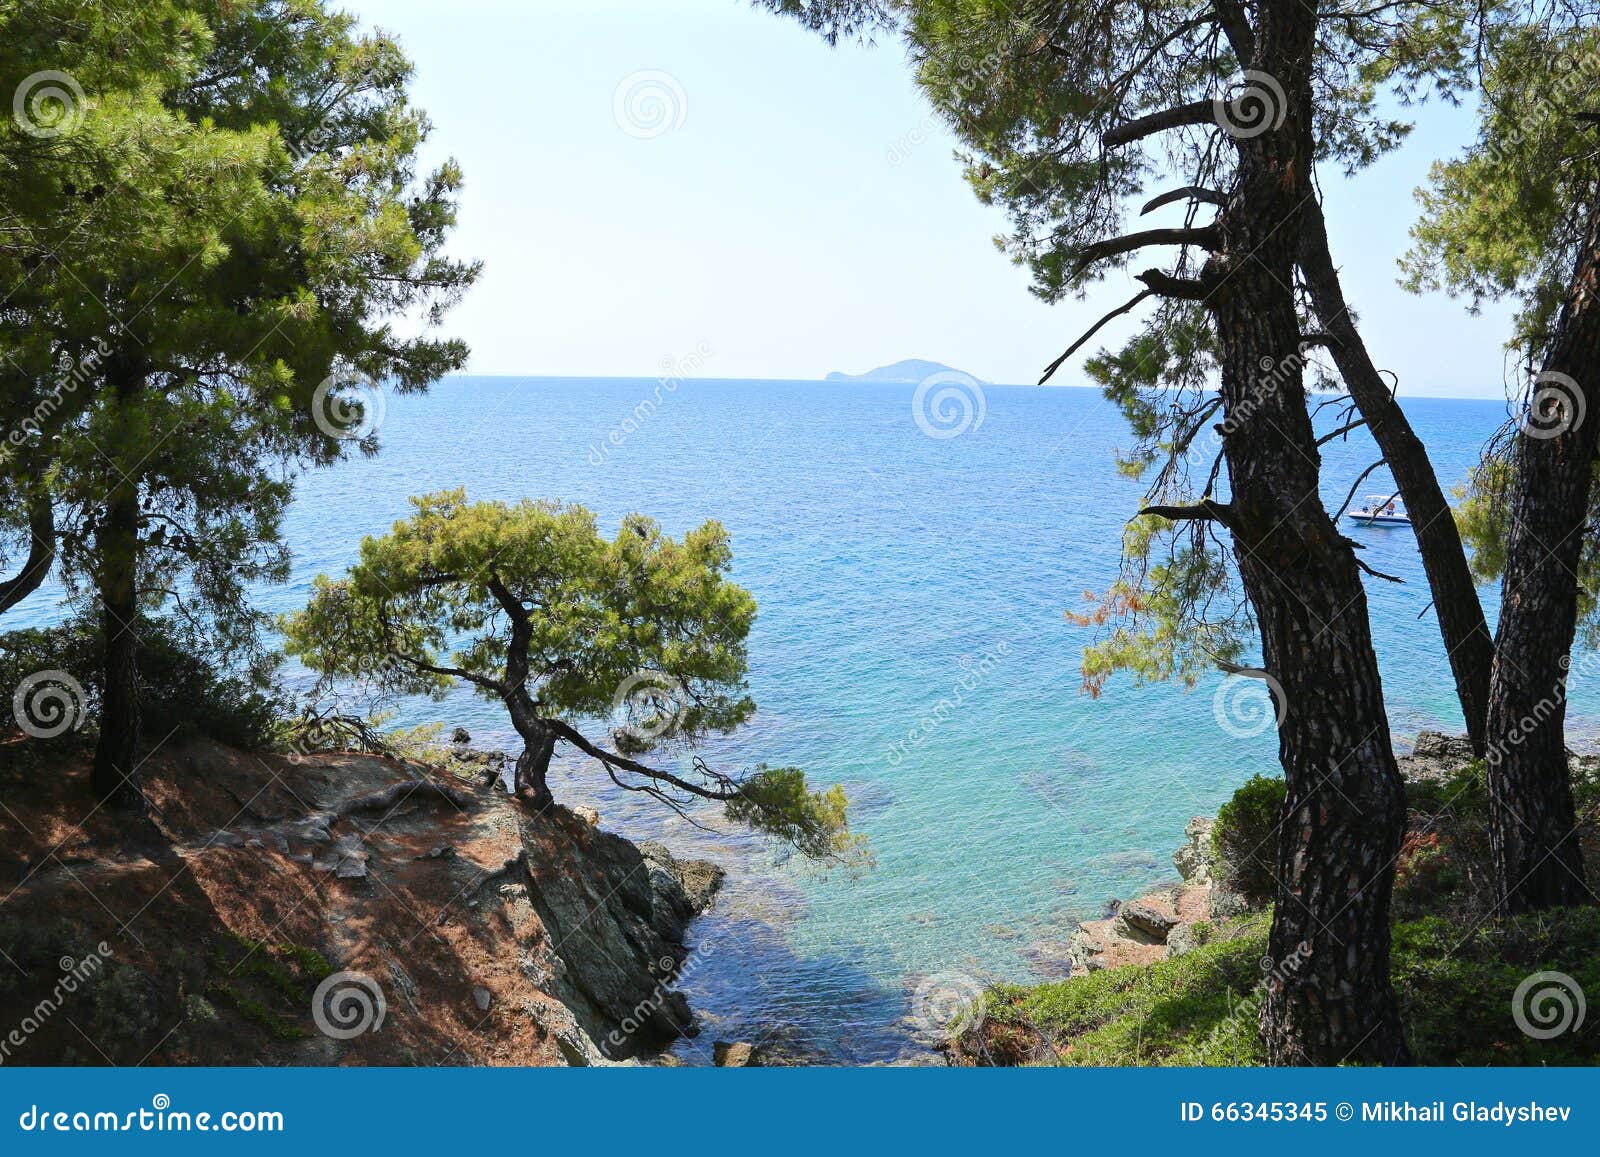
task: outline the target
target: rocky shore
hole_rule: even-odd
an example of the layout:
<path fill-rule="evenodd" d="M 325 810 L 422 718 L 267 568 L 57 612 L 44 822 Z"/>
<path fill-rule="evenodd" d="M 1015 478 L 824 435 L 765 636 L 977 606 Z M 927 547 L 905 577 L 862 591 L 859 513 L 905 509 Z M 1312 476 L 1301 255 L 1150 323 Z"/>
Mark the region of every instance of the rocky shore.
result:
<path fill-rule="evenodd" d="M 671 982 L 686 956 L 685 932 L 722 884 L 722 869 L 604 831 L 592 809 L 529 814 L 467 760 L 462 774 L 371 755 L 332 752 L 301 756 L 245 753 L 197 739 L 163 745 L 142 769 L 153 807 L 148 818 L 131 824 L 87 811 L 87 754 L 0 743 L 0 786 L 10 810 L 0 815 L 0 872 L 12 890 L 0 927 L 0 945 L 23 974 L 0 986 L 0 1022 L 31 1025 L 8 1063 L 585 1065 L 639 1062 L 694 1029 L 692 1012 Z M 84 992 L 57 1000 L 64 961 L 98 961 Z"/>
<path fill-rule="evenodd" d="M 1210 841 L 1215 818 L 1196 815 L 1186 825 L 1184 842 L 1172 856 L 1179 879 L 1130 901 L 1113 903 L 1114 911 L 1103 919 L 1081 922 L 1066 944 L 1066 955 L 1074 974 L 1129 964 L 1145 964 L 1189 951 L 1211 931 L 1211 925 L 1243 914 L 1249 907 L 1244 898 L 1227 888 L 1228 865 L 1217 863 Z M 1397 757 L 1402 778 L 1412 782 L 1443 779 L 1472 761 L 1473 755 L 1466 738 L 1422 730 L 1408 753 Z"/>

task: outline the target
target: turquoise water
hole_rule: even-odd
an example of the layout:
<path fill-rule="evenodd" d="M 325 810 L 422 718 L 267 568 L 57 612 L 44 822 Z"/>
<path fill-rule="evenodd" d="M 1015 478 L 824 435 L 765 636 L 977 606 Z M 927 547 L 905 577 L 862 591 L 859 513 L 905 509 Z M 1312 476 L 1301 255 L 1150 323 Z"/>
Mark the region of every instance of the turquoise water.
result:
<path fill-rule="evenodd" d="M 1273 735 L 1231 736 L 1213 716 L 1214 679 L 1194 690 L 1115 683 L 1097 701 L 1080 694 L 1080 650 L 1091 634 L 1063 617 L 1117 575 L 1120 528 L 1140 497 L 1139 485 L 1115 474 L 1112 451 L 1130 441 L 1118 415 L 1091 390 L 986 387 L 983 424 L 953 439 L 929 438 L 914 421 L 911 386 L 801 382 L 686 381 L 663 393 L 657 411 L 624 429 L 638 402 L 658 395 L 653 380 L 467 378 L 444 382 L 425 398 L 389 398 L 381 455 L 305 478 L 287 529 L 297 560 L 293 585 L 262 594 L 275 610 L 301 605 L 314 574 L 342 569 L 363 535 L 384 531 L 415 493 L 464 484 L 473 498 L 559 497 L 591 506 L 609 531 L 626 511 L 647 511 L 675 533 L 715 516 L 733 535 L 736 579 L 754 593 L 762 610 L 750 642 L 756 721 L 708 753 L 726 765 L 799 764 L 818 782 L 846 784 L 877 864 L 860 877 L 818 876 L 738 833 L 711 835 L 608 790 L 578 761 L 561 765 L 557 797 L 597 803 L 607 826 L 728 862 L 736 876 L 712 915 L 700 922 L 684 985 L 709 1030 L 679 1050 L 685 1061 L 705 1062 L 711 1039 L 777 1038 L 837 1061 L 888 1061 L 916 1048 L 911 991 L 926 974 L 1011 980 L 1061 974 L 1060 947 L 1074 922 L 1172 875 L 1170 856 L 1190 815 L 1212 812 L 1248 775 L 1276 768 Z M 1407 582 L 1368 584 L 1393 733 L 1406 741 L 1421 727 L 1460 728 L 1451 682 L 1422 576 L 1409 530 L 1351 529 L 1368 563 Z M 1462 477 L 1506 412 L 1501 403 L 1416 400 L 1407 406 L 1447 484 Z M 492 704 L 464 695 L 407 705 L 404 720 L 466 725 L 481 746 L 507 740 L 510 731 Z M 1326 447 L 1326 495 L 1334 506 L 1377 453 L 1359 437 Z M 1587 731 L 1600 716 L 1600 692 L 1574 687 L 1573 726 Z M 54 614 L 40 596 L 6 625 Z M 1381 472 L 1362 491 L 1384 490 Z"/>

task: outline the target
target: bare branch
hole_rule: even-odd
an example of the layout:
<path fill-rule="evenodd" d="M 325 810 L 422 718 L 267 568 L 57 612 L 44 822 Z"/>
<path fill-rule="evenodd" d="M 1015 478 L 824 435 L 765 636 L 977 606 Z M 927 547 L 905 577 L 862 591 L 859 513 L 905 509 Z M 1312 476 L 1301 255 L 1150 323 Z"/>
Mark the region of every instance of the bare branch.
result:
<path fill-rule="evenodd" d="M 1367 424 L 1365 418 L 1352 421 L 1317 439 L 1315 445 L 1319 447 Z"/>
<path fill-rule="evenodd" d="M 1353 555 L 1354 560 L 1359 568 L 1366 573 L 1383 580 L 1403 585 L 1404 580 L 1398 577 L 1377 570 L 1366 563 L 1357 555 Z"/>
<path fill-rule="evenodd" d="M 558 736 L 610 768 L 615 767 L 665 783 L 702 798 L 725 801 L 737 798 L 742 794 L 736 782 L 725 775 L 711 772 L 703 764 L 699 765 L 717 782 L 725 786 L 713 790 L 697 785 L 666 772 L 598 747 L 574 728 L 559 719 L 548 719 L 548 723 L 557 732 Z"/>
<path fill-rule="evenodd" d="M 1231 504 L 1221 503 L 1211 499 L 1204 499 L 1200 502 L 1192 505 L 1149 505 L 1139 511 L 1139 516 L 1152 515 L 1172 521 L 1210 521 L 1219 523 L 1232 529 L 1233 525 Z"/>
<path fill-rule="evenodd" d="M 1217 243 L 1217 230 L 1212 226 L 1192 228 L 1156 228 L 1092 243 L 1081 250 L 1074 274 L 1081 272 L 1095 262 L 1153 245 L 1194 245 L 1210 249 Z"/>
<path fill-rule="evenodd" d="M 1107 148 L 1115 148 L 1173 128 L 1216 123 L 1215 104 L 1213 100 L 1201 100 L 1142 116 L 1111 129 L 1102 136 L 1102 144 Z"/>
<path fill-rule="evenodd" d="M 1222 192 L 1196 185 L 1189 185 L 1161 194 L 1147 202 L 1140 211 L 1140 215 L 1146 215 L 1158 208 L 1175 202 L 1188 200 L 1222 206 L 1226 205 L 1227 197 Z"/>
<path fill-rule="evenodd" d="M 1205 300 L 1209 292 L 1203 282 L 1193 279 L 1179 278 L 1158 269 L 1150 269 L 1139 274 L 1136 278 L 1160 296 L 1176 299 L 1199 301 Z"/>
<path fill-rule="evenodd" d="M 1154 290 L 1147 288 L 1119 307 L 1109 312 L 1097 321 L 1062 354 L 1047 366 L 1038 384 L 1042 385 L 1049 381 L 1056 371 L 1068 358 L 1085 344 L 1105 325 L 1115 317 L 1128 313 L 1141 302 L 1154 294 Z"/>

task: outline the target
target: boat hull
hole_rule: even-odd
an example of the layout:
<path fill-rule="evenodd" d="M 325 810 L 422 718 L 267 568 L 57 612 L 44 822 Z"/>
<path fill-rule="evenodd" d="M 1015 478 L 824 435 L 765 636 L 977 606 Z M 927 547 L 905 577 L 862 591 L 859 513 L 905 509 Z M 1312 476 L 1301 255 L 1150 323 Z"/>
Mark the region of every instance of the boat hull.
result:
<path fill-rule="evenodd" d="M 1413 525 L 1408 517 L 1380 515 L 1367 515 L 1356 513 L 1351 513 L 1346 516 L 1349 520 L 1367 525 L 1400 527 Z"/>

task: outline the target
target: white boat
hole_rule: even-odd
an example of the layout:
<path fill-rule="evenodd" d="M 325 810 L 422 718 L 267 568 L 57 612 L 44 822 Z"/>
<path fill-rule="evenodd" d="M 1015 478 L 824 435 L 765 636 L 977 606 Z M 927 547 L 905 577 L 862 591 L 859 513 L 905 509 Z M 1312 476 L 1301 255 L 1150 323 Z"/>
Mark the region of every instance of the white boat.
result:
<path fill-rule="evenodd" d="M 1350 519 L 1367 525 L 1380 526 L 1411 526 L 1411 520 L 1402 500 L 1392 494 L 1375 494 L 1365 496 L 1361 505 L 1350 510 L 1346 517 Z"/>

